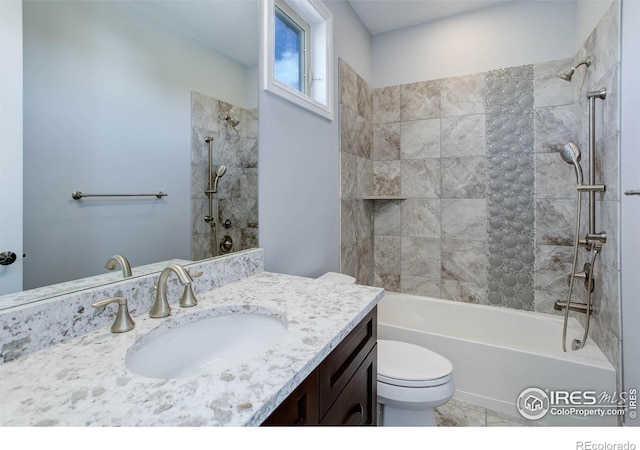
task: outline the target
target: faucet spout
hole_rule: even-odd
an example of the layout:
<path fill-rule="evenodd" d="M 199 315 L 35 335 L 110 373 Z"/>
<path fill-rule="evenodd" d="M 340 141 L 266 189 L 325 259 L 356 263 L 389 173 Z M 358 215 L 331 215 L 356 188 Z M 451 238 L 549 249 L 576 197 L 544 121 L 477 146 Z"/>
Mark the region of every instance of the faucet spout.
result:
<path fill-rule="evenodd" d="M 132 277 L 132 270 L 129 262 L 126 257 L 119 255 L 114 255 L 107 261 L 104 267 L 108 270 L 114 270 L 117 268 L 117 264 L 121 266 L 123 278 Z"/>
<path fill-rule="evenodd" d="M 181 266 L 177 264 L 171 264 L 162 271 L 158 279 L 157 286 L 156 299 L 150 311 L 149 316 L 153 318 L 161 318 L 169 316 L 171 313 L 171 309 L 168 303 L 167 298 L 166 289 L 168 277 L 173 273 L 177 274 L 178 279 L 182 286 L 188 285 L 193 281 L 192 278 L 186 270 Z"/>

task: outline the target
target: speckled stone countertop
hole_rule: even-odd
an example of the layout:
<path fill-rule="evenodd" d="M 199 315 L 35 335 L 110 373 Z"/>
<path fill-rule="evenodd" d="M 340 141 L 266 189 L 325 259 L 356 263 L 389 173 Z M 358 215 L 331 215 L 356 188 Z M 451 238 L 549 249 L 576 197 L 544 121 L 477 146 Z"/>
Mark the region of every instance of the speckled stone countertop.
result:
<path fill-rule="evenodd" d="M 131 332 L 113 335 L 107 327 L 49 347 L 0 366 L 0 425 L 5 426 L 254 426 L 259 425 L 375 306 L 382 297 L 383 289 L 338 283 L 264 272 L 240 281 L 202 293 L 196 293 L 199 302 L 196 307 L 185 309 L 172 306 L 172 316 L 164 319 L 150 319 L 146 314 L 135 318 L 136 326 Z M 267 351 L 243 363 L 207 374 L 171 380 L 147 378 L 131 372 L 125 365 L 127 350 L 152 329 L 189 322 L 194 314 L 203 314 L 214 307 L 219 314 L 233 312 L 256 312 L 286 318 L 287 330 L 277 343 Z"/>

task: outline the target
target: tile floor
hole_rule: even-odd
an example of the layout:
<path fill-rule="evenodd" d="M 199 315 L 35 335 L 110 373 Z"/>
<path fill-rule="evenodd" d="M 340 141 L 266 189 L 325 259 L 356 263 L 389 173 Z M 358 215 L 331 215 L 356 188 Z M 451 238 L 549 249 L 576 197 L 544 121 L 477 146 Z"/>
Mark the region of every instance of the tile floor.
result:
<path fill-rule="evenodd" d="M 515 417 L 511 416 L 479 406 L 458 400 L 453 399 L 444 405 L 436 409 L 436 419 L 438 426 L 445 427 L 509 427 L 532 426 L 539 426 L 541 425 L 527 420 L 521 417 Z"/>

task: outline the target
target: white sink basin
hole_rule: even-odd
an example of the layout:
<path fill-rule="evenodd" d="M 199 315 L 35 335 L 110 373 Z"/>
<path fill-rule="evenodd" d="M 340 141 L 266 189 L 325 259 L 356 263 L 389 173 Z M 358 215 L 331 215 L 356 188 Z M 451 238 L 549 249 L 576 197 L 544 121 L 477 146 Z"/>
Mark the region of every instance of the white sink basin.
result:
<path fill-rule="evenodd" d="M 177 325 L 169 322 L 148 333 L 128 350 L 126 357 L 126 365 L 131 371 L 147 377 L 164 379 L 181 378 L 208 373 L 219 372 L 233 365 L 241 363 L 267 350 L 277 342 L 288 328 L 284 319 L 259 313 L 230 313 L 219 315 L 211 315 L 211 311 L 204 311 L 194 316 L 186 323 Z"/>

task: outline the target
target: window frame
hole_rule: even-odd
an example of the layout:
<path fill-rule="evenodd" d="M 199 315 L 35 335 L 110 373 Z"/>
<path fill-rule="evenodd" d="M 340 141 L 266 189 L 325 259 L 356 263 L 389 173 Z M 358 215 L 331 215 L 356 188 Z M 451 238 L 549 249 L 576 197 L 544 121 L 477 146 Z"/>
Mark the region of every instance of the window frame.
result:
<path fill-rule="evenodd" d="M 294 104 L 329 120 L 333 120 L 334 116 L 333 95 L 333 16 L 321 0 L 263 0 L 261 20 L 262 36 L 261 60 L 264 90 L 280 97 Z M 305 58 L 305 92 L 300 91 L 276 79 L 274 75 L 275 55 L 275 15 L 276 1 L 279 7 L 282 1 L 302 20 L 309 25 L 308 41 L 306 45 Z"/>
<path fill-rule="evenodd" d="M 306 95 L 309 95 L 311 84 L 310 80 L 313 78 L 309 75 L 313 72 L 311 65 L 311 45 L 310 43 L 311 29 L 308 23 L 301 17 L 286 3 L 282 0 L 275 0 L 274 14 L 278 15 L 278 11 L 285 17 L 280 19 L 292 28 L 294 27 L 299 29 L 301 35 L 299 51 L 301 56 L 299 67 L 300 72 L 299 79 L 300 92 Z M 274 46 L 276 44 L 274 34 Z M 275 70 L 274 75 L 275 78 Z"/>

